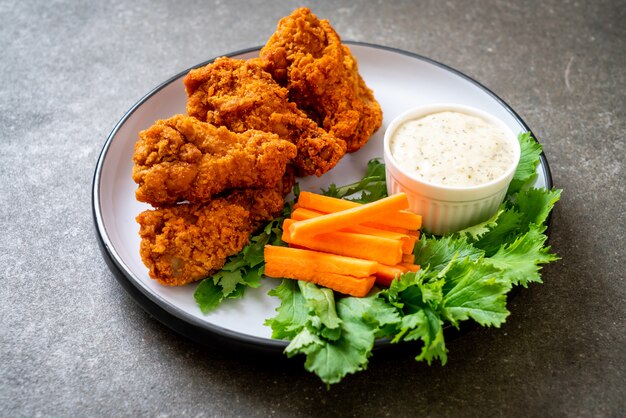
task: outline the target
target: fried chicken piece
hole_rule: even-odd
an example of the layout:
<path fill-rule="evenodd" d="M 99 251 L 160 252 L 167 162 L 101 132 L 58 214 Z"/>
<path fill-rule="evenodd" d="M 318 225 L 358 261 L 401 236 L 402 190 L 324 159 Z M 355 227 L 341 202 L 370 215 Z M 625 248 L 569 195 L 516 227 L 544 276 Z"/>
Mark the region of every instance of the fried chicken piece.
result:
<path fill-rule="evenodd" d="M 249 189 L 234 192 L 225 197 L 217 198 L 206 204 L 181 204 L 170 207 L 144 211 L 135 218 L 140 225 L 140 256 L 149 270 L 149 275 L 163 285 L 178 286 L 201 280 L 222 268 L 229 256 L 239 253 L 249 241 L 250 235 L 265 222 L 274 218 L 282 213 L 284 202 L 281 187 L 274 189 Z"/>
<path fill-rule="evenodd" d="M 288 141 L 280 139 L 277 135 L 261 131 L 251 130 L 241 133 L 230 132 L 226 127 L 217 127 L 185 115 L 178 115 L 166 120 L 160 120 L 147 130 L 140 132 L 133 156 L 133 179 L 139 186 L 136 192 L 137 200 L 159 207 L 173 204 L 185 200 L 191 203 L 200 203 L 209 201 L 212 197 L 227 189 L 253 187 L 271 188 L 281 182 L 288 163 L 296 156 L 297 148 Z"/>
<path fill-rule="evenodd" d="M 262 70 L 259 60 L 240 60 L 222 57 L 210 64 L 190 71 L 184 80 L 188 96 L 187 111 L 189 115 L 217 126 L 225 126 L 234 132 L 243 132 L 249 129 L 255 129 L 274 133 L 296 145 L 298 152 L 294 162 L 298 175 L 315 175 L 320 176 L 335 166 L 347 151 L 345 142 L 328 133 L 322 129 L 293 103 L 288 102 L 288 91 L 277 84 L 269 74 Z"/>
<path fill-rule="evenodd" d="M 240 252 L 248 242 L 252 227 L 249 212 L 240 205 L 230 203 L 223 199 L 216 199 L 205 205 L 193 205 L 185 204 L 142 212 L 136 219 L 140 226 L 140 254 L 144 263 L 149 269 L 150 277 L 165 285 L 176 286 L 182 285 L 202 279 L 223 266 L 227 257 Z"/>
<path fill-rule="evenodd" d="M 266 222 L 275 218 L 281 215 L 285 204 L 281 186 L 273 189 L 246 189 L 233 191 L 225 197 L 226 201 L 244 208 L 249 211 L 249 217 L 254 230 L 258 229 Z"/>
<path fill-rule="evenodd" d="M 354 152 L 361 148 L 382 124 L 382 112 L 380 106 L 358 72 L 357 62 L 347 46 L 343 45 L 339 36 L 331 26 L 327 20 L 320 20 L 307 8 L 298 8 L 290 15 L 280 20 L 276 31 L 261 50 L 260 55 L 265 70 L 269 72 L 278 83 L 288 89 L 290 99 L 311 118 L 331 134 L 346 141 L 348 152 Z"/>

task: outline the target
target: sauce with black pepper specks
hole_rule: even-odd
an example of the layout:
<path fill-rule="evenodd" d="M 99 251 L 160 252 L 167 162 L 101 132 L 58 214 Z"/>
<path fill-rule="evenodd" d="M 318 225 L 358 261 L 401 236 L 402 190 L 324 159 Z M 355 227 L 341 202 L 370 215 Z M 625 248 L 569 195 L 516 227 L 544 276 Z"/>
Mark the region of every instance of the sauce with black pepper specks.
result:
<path fill-rule="evenodd" d="M 504 174 L 514 163 L 514 151 L 503 129 L 478 117 L 454 111 L 446 111 L 428 115 L 417 119 L 406 121 L 395 131 L 390 142 L 391 153 L 400 166 L 413 175 L 426 182 L 451 186 L 475 186 L 492 181 Z"/>

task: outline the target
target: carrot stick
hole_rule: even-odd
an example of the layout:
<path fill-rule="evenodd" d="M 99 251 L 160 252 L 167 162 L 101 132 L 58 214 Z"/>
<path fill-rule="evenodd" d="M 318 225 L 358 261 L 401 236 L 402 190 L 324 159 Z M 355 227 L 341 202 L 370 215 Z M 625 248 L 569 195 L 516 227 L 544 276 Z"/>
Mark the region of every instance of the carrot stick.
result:
<path fill-rule="evenodd" d="M 366 222 L 373 217 L 388 217 L 395 212 L 408 207 L 408 199 L 405 193 L 399 193 L 376 201 L 318 217 L 296 222 L 290 226 L 290 232 L 294 240 L 298 239 L 305 236 L 313 236 L 336 231 L 348 227 Z"/>
<path fill-rule="evenodd" d="M 357 225 L 343 229 L 346 231 L 370 235 L 378 236 L 391 239 L 400 240 L 404 239 L 408 240 L 410 239 L 408 235 L 392 231 L 380 229 L 372 227 L 361 225 Z"/>
<path fill-rule="evenodd" d="M 310 249 L 340 255 L 376 261 L 384 264 L 393 265 L 400 263 L 402 259 L 402 242 L 386 238 L 346 232 L 333 232 L 310 237 L 308 236 L 298 238 L 294 238 L 290 232 L 291 226 L 300 221 L 294 221 L 290 219 L 285 219 L 283 226 L 283 234 L 282 238 L 285 242 Z"/>
<path fill-rule="evenodd" d="M 358 203 L 349 201 L 349 200 L 335 198 L 305 191 L 301 191 L 298 197 L 297 205 L 299 207 L 311 209 L 326 213 L 336 212 L 355 207 L 361 205 Z"/>
<path fill-rule="evenodd" d="M 385 231 L 393 232 L 401 234 L 414 236 L 417 234 L 419 237 L 419 231 L 414 231 L 403 228 L 390 226 L 378 223 L 371 222 L 367 222 L 362 224 L 363 227 L 374 228 L 378 230 Z M 295 220 L 306 220 L 326 214 L 315 210 L 302 207 L 298 207 L 292 211 L 291 218 Z"/>
<path fill-rule="evenodd" d="M 265 264 L 264 274 L 269 277 L 294 279 L 308 281 L 337 291 L 351 296 L 362 297 L 367 295 L 373 286 L 376 279 L 375 276 L 361 277 L 357 277 L 325 272 L 317 272 L 305 269 L 294 268 L 290 263 L 283 263 L 270 261 Z"/>
<path fill-rule="evenodd" d="M 415 260 L 415 255 L 413 254 L 403 254 L 401 262 L 404 263 L 408 263 L 413 264 Z"/>
<path fill-rule="evenodd" d="M 318 217 L 323 215 L 325 214 L 314 210 L 301 207 L 297 207 L 299 208 L 294 209 L 291 214 L 291 219 L 298 220 L 304 220 L 313 218 Z"/>
<path fill-rule="evenodd" d="M 401 263 L 393 266 L 385 265 L 379 263 L 377 268 L 376 277 L 376 284 L 383 286 L 390 286 L 392 281 L 396 279 L 400 275 L 407 272 L 416 272 L 420 270 L 420 266 L 412 263 Z"/>
<path fill-rule="evenodd" d="M 415 245 L 416 239 L 413 235 L 405 234 L 384 229 L 381 229 L 370 226 L 360 225 L 355 225 L 351 227 L 341 229 L 341 231 L 358 233 L 362 234 L 378 236 L 392 239 L 401 240 L 403 244 L 402 250 L 404 254 L 412 254 Z M 298 220 L 305 220 L 321 216 L 324 214 L 305 208 L 298 208 L 292 212 L 291 219 Z"/>
<path fill-rule="evenodd" d="M 364 226 L 390 231 L 409 235 L 412 230 L 405 228 L 403 228 L 394 226 L 386 225 L 382 223 L 371 222 L 367 222 L 362 225 Z"/>
<path fill-rule="evenodd" d="M 415 245 L 415 241 L 414 237 L 409 235 L 391 231 L 360 225 L 355 225 L 357 226 L 350 227 L 343 230 L 344 231 L 376 236 L 402 241 L 402 248 L 403 254 L 411 254 L 413 251 Z"/>
<path fill-rule="evenodd" d="M 376 283 L 379 285 L 388 287 L 392 284 L 390 283 L 394 280 L 400 275 L 409 270 L 402 266 L 398 265 L 394 266 L 379 264 L 377 269 L 376 276 Z"/>
<path fill-rule="evenodd" d="M 355 202 L 321 195 L 304 191 L 300 193 L 298 200 L 298 208 L 305 208 L 314 210 L 325 213 L 333 213 L 361 206 L 363 205 Z M 376 214 L 369 221 L 390 226 L 416 230 L 421 227 L 421 216 L 414 213 L 408 210 L 399 210 L 398 214 L 394 212 L 393 216 Z M 406 207 L 402 209 L 408 209 L 408 202 Z"/>
<path fill-rule="evenodd" d="M 386 265 L 379 263 L 375 275 L 385 277 L 389 277 L 393 278 L 410 270 L 406 267 L 401 264 L 393 265 Z"/>
<path fill-rule="evenodd" d="M 414 250 L 415 244 L 417 240 L 416 236 L 408 235 L 406 241 L 403 241 L 403 253 L 406 254 L 412 254 Z"/>
<path fill-rule="evenodd" d="M 277 263 L 290 265 L 295 271 L 304 270 L 320 273 L 333 273 L 358 277 L 365 277 L 373 275 L 377 271 L 378 263 L 374 261 L 366 260 L 352 257 L 348 257 L 303 249 L 266 245 L 264 248 L 264 257 L 266 263 Z"/>
<path fill-rule="evenodd" d="M 390 287 L 395 277 L 390 277 L 376 276 L 375 283 L 380 286 L 386 287 Z"/>
<path fill-rule="evenodd" d="M 403 266 L 403 267 L 407 268 L 407 270 L 412 272 L 416 272 L 420 270 L 420 265 L 416 265 L 412 263 L 400 263 L 399 265 Z"/>

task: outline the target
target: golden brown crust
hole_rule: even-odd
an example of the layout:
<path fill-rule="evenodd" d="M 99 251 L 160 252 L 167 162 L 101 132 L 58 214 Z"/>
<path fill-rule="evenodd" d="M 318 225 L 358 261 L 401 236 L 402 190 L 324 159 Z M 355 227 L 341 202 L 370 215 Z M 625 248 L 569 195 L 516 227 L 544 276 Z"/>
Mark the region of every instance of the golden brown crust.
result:
<path fill-rule="evenodd" d="M 281 215 L 284 204 L 282 185 L 272 189 L 248 189 L 229 192 L 225 197 L 219 197 L 204 205 L 181 204 L 169 207 L 144 211 L 136 219 L 140 226 L 140 254 L 144 264 L 148 267 L 150 276 L 165 285 L 180 286 L 203 279 L 221 268 L 229 256 L 239 253 L 249 241 L 250 234 L 268 221 Z"/>
<path fill-rule="evenodd" d="M 162 284 L 172 286 L 179 286 L 199 280 L 220 269 L 224 264 L 227 257 L 240 252 L 247 243 L 253 228 L 248 211 L 241 206 L 222 199 L 216 199 L 205 205 L 179 205 L 167 208 L 144 211 L 136 218 L 140 226 L 140 254 L 144 263 L 149 269 L 150 277 L 157 280 Z"/>
<path fill-rule="evenodd" d="M 252 130 L 241 133 L 234 133 L 223 127 L 218 128 L 212 125 L 184 115 L 178 115 L 166 120 L 160 120 L 147 130 L 140 132 L 133 157 L 134 162 L 133 179 L 139 186 L 136 192 L 136 199 L 158 207 L 170 205 L 182 201 L 197 203 L 207 202 L 215 195 L 227 189 L 253 187 L 273 187 L 280 183 L 285 172 L 287 164 L 295 157 L 297 151 L 295 146 L 273 134 Z"/>
<path fill-rule="evenodd" d="M 295 175 L 321 175 L 334 167 L 347 151 L 353 152 L 360 148 L 381 125 L 382 117 L 380 107 L 358 73 L 356 60 L 326 20 L 319 21 L 306 7 L 279 21 L 278 29 L 261 52 L 261 57 L 245 61 L 221 57 L 207 66 L 190 71 L 184 81 L 188 96 L 187 115 L 179 115 L 160 121 L 141 133 L 135 146 L 133 178 L 138 185 L 136 198 L 160 208 L 145 211 L 135 218 L 140 226 L 140 255 L 152 278 L 164 285 L 179 286 L 205 278 L 222 268 L 228 257 L 240 252 L 249 241 L 251 233 L 282 213 L 285 198 L 295 182 Z"/>
<path fill-rule="evenodd" d="M 249 129 L 255 129 L 274 133 L 296 145 L 298 153 L 293 162 L 298 174 L 302 176 L 314 174 L 320 176 L 334 167 L 346 152 L 346 145 L 344 141 L 329 134 L 322 129 L 293 103 L 288 101 L 288 91 L 277 84 L 268 73 L 262 70 L 258 58 L 246 61 L 223 57 L 217 59 L 209 65 L 190 71 L 184 80 L 188 96 L 187 111 L 189 115 L 217 126 L 224 126 L 235 132 L 243 132 Z"/>
<path fill-rule="evenodd" d="M 290 15 L 280 20 L 276 31 L 261 50 L 260 56 L 264 69 L 270 73 L 278 83 L 288 89 L 290 99 L 311 118 L 331 134 L 346 141 L 348 152 L 353 152 L 361 148 L 382 124 L 382 112 L 380 106 L 358 72 L 358 65 L 349 48 L 341 43 L 341 39 L 327 20 L 319 20 L 308 8 L 299 8 Z"/>

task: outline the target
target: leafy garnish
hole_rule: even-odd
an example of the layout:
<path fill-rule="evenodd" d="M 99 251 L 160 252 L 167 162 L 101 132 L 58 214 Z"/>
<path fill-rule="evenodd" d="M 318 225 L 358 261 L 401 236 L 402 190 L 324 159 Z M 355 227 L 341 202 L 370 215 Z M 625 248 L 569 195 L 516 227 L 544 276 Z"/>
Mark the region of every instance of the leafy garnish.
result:
<path fill-rule="evenodd" d="M 444 277 L 445 283 L 443 287 L 444 297 L 442 304 L 444 317 L 453 325 L 458 326 L 459 321 L 466 320 L 470 318 L 483 326 L 494 326 L 499 327 L 505 320 L 509 313 L 506 307 L 506 294 L 510 290 L 511 284 L 499 274 L 500 270 L 481 259 L 474 261 L 465 258 L 456 261 L 446 273 Z"/>
<path fill-rule="evenodd" d="M 278 314 L 274 318 L 266 319 L 265 324 L 272 328 L 272 338 L 277 339 L 288 339 L 293 340 L 305 326 L 308 319 L 308 307 L 306 306 L 304 298 L 298 288 L 298 282 L 293 280 L 283 280 L 281 284 L 274 289 L 270 290 L 269 295 L 278 297 L 282 302 L 279 309 L 277 309 Z"/>
<path fill-rule="evenodd" d="M 520 160 L 513 178 L 509 186 L 507 193 L 510 196 L 531 185 L 535 182 L 537 176 L 536 169 L 540 161 L 540 155 L 542 151 L 542 145 L 536 142 L 529 132 L 525 132 L 520 134 L 518 138 L 520 145 L 521 154 L 520 155 Z"/>
<path fill-rule="evenodd" d="M 438 271 L 430 271 L 426 268 L 414 273 L 407 273 L 394 280 L 389 289 L 381 292 L 381 298 L 388 300 L 391 305 L 396 307 L 402 318 L 395 329 L 388 327 L 386 328 L 392 338 L 392 343 L 403 341 L 410 341 L 421 340 L 423 344 L 420 354 L 415 359 L 419 361 L 425 360 L 430 364 L 435 359 L 439 359 L 443 365 L 447 360 L 447 353 L 443 333 L 443 322 L 437 311 L 440 307 L 443 300 L 443 293 L 442 289 L 445 282 Z"/>
<path fill-rule="evenodd" d="M 472 241 L 478 240 L 484 235 L 492 229 L 496 227 L 498 219 L 502 212 L 502 209 L 499 209 L 493 216 L 487 220 L 478 224 L 468 227 L 458 232 L 459 235 L 466 236 Z"/>
<path fill-rule="evenodd" d="M 268 294 L 281 300 L 275 316 L 264 321 L 272 330 L 272 338 L 290 341 L 285 350 L 286 356 L 305 355 L 305 369 L 316 374 L 327 386 L 340 382 L 346 375 L 366 369 L 376 339 L 385 338 L 394 343 L 405 341 L 420 341 L 422 346 L 415 360 L 446 363 L 447 353 L 444 330 L 447 326 L 459 327 L 463 321 L 472 320 L 482 326 L 501 327 L 509 314 L 506 305 L 507 293 L 515 286 L 541 282 L 541 265 L 559 259 L 546 244 L 545 229 L 552 210 L 562 191 L 533 188 L 542 147 L 528 133 L 519 135 L 521 158 L 506 198 L 496 214 L 485 222 L 443 237 L 423 234 L 414 247 L 415 263 L 421 265 L 421 270 L 400 275 L 385 291 L 374 288 L 367 297 L 336 297 L 332 290 L 305 282 L 286 279 Z M 282 220 L 290 215 L 291 205 L 287 204 L 282 217 L 274 220 L 252 237 L 242 252 L 228 259 L 223 269 L 200 283 L 193 296 L 204 313 L 214 309 L 225 299 L 242 297 L 247 287 L 258 287 L 264 270 L 263 250 L 265 245 L 282 245 Z M 333 184 L 323 191 L 326 195 L 366 203 L 386 197 L 385 166 L 378 159 L 369 160 L 364 178 L 357 182 L 339 187 Z M 297 197 L 300 191 L 296 186 L 293 193 Z"/>
<path fill-rule="evenodd" d="M 499 327 L 507 319 L 506 297 L 512 286 L 541 282 L 540 265 L 559 259 L 546 244 L 546 222 L 555 203 L 559 200 L 561 191 L 531 188 L 536 178 L 536 169 L 542 148 L 528 133 L 520 135 L 521 159 L 504 203 L 491 219 L 462 231 L 442 237 L 423 235 L 414 247 L 415 263 L 422 266 L 421 270 L 400 275 L 387 290 L 373 292 L 365 298 L 342 297 L 331 304 L 332 292 L 311 284 L 286 280 L 269 294 L 281 299 L 276 316 L 266 322 L 272 329 L 274 338 L 286 338 L 291 341 L 285 351 L 288 356 L 306 355 L 305 368 L 315 373 L 328 385 L 339 382 L 346 375 L 366 368 L 375 338 L 387 338 L 393 343 L 404 341 L 421 341 L 422 345 L 416 359 L 430 363 L 437 359 L 444 365 L 448 359 L 443 330 L 447 324 L 458 327 L 462 321 L 472 320 L 481 325 Z M 375 200 L 386 195 L 384 165 L 376 160 L 371 160 L 363 180 L 340 188 L 333 184 L 322 192 L 330 196 L 365 201 Z"/>
<path fill-rule="evenodd" d="M 399 318 L 392 306 L 387 306 L 383 300 L 378 298 L 376 292 L 364 298 L 345 297 L 335 302 L 333 293 L 330 289 L 322 288 L 310 283 L 285 279 L 279 287 L 281 291 L 271 293 L 281 298 L 281 304 L 277 309 L 278 314 L 275 319 L 270 320 L 266 323 L 272 327 L 273 335 L 294 335 L 284 352 L 290 357 L 299 354 L 306 355 L 305 368 L 317 375 L 328 385 L 338 382 L 348 374 L 365 369 L 375 340 L 380 327 L 386 324 L 398 322 Z M 292 325 L 285 318 L 296 318 L 296 323 Z M 292 294 L 281 290 L 291 289 Z M 306 310 L 306 318 L 303 317 L 303 310 Z M 294 307 L 296 300 L 299 306 Z M 287 282 L 298 283 L 296 285 Z"/>
<path fill-rule="evenodd" d="M 518 212 L 522 214 L 522 219 L 523 231 L 527 230 L 530 224 L 541 225 L 547 221 L 549 215 L 555 204 L 560 198 L 561 190 L 557 189 L 550 190 L 530 188 L 521 191 L 517 194 L 513 205 Z"/>
<path fill-rule="evenodd" d="M 468 243 L 466 237 L 456 237 L 450 236 L 438 238 L 422 236 L 416 244 L 414 249 L 415 259 L 414 263 L 424 267 L 429 266 L 431 270 L 440 270 L 447 266 L 452 259 L 457 258 L 467 258 L 471 260 L 476 260 L 483 256 L 484 252 Z"/>
<path fill-rule="evenodd" d="M 387 196 L 385 165 L 378 159 L 373 159 L 368 162 L 365 175 L 361 180 L 354 183 L 338 187 L 332 182 L 327 189 L 322 189 L 323 194 L 327 196 L 345 199 L 361 203 L 368 203 L 378 200 Z"/>
<path fill-rule="evenodd" d="M 544 245 L 548 237 L 540 232 L 544 227 L 532 224 L 528 232 L 523 235 L 518 237 L 512 244 L 501 246 L 497 253 L 485 261 L 500 270 L 502 278 L 514 285 L 521 285 L 525 287 L 531 282 L 542 282 L 539 272 L 540 268 L 539 265 L 558 260 L 556 255 L 549 253 L 550 247 Z"/>
<path fill-rule="evenodd" d="M 513 208 L 508 208 L 501 211 L 494 226 L 486 233 L 481 236 L 479 240 L 473 243 L 474 246 L 484 251 L 486 256 L 489 257 L 496 253 L 501 245 L 508 243 L 515 239 L 516 231 L 520 230 L 522 222 L 522 215 Z"/>

